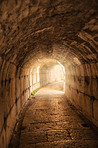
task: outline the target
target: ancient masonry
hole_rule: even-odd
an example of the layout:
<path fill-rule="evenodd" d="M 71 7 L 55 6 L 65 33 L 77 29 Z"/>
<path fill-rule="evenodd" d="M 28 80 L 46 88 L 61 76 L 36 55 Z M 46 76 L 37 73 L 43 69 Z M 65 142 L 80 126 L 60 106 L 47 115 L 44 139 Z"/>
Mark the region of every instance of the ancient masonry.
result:
<path fill-rule="evenodd" d="M 12 132 L 19 114 L 22 108 L 30 96 L 31 92 L 36 89 L 49 83 L 48 78 L 50 76 L 49 72 L 53 65 L 57 64 L 58 61 L 65 69 L 65 95 L 74 106 L 81 111 L 84 116 L 91 121 L 94 125 L 98 127 L 98 4 L 97 0 L 24 0 L 0 0 L 0 148 L 7 148 L 11 137 Z M 39 66 L 41 67 L 40 73 L 41 83 L 38 79 L 37 75 L 37 71 Z M 47 66 L 48 68 L 46 73 Z"/>

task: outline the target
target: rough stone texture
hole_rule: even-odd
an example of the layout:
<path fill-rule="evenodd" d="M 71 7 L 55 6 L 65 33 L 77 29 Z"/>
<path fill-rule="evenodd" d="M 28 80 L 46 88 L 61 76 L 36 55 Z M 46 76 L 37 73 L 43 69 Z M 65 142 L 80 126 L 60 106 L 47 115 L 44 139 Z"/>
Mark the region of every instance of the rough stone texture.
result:
<path fill-rule="evenodd" d="M 65 76 L 66 77 L 65 88 L 67 98 L 91 121 L 98 127 L 97 105 L 98 97 L 98 38 L 97 34 L 98 30 L 98 5 L 97 0 L 56 0 L 15 0 L 0 0 L 0 146 L 6 148 L 9 142 L 10 137 L 12 129 L 13 129 L 19 113 L 21 109 L 30 95 L 31 91 L 39 87 L 40 87 L 40 82 L 37 82 L 36 71 L 38 66 L 46 66 L 47 61 L 54 64 L 54 61 L 59 61 L 65 68 L 66 73 Z M 43 85 L 47 83 L 47 78 L 45 78 Z M 47 76 L 45 72 L 43 77 Z"/>
<path fill-rule="evenodd" d="M 67 67 L 70 69 L 70 73 L 68 69 L 68 71 L 66 77 L 66 90 L 65 88 L 66 95 L 74 105 L 78 107 L 78 109 L 80 109 L 83 114 L 97 126 L 98 126 L 98 118 L 97 116 L 98 112 L 97 108 L 98 92 L 97 75 L 96 70 L 94 71 L 90 65 L 91 64 L 83 64 L 83 65 L 72 67 L 73 66 Z M 94 65 L 95 65 L 97 66 L 98 65 L 94 63 Z M 83 68 L 85 68 L 85 72 L 84 70 Z M 92 73 L 93 70 L 93 75 Z M 74 68 L 74 72 L 73 70 Z M 96 119 L 95 117 L 96 115 Z"/>
<path fill-rule="evenodd" d="M 29 101 L 29 107 L 27 108 L 25 113 L 23 117 L 23 121 L 20 127 L 19 128 L 18 132 L 14 131 L 13 139 L 12 140 L 9 148 L 19 147 L 20 148 L 48 148 L 76 148 L 97 148 L 98 146 L 98 133 L 92 128 L 87 120 L 82 116 L 77 111 L 72 105 L 68 104 L 67 100 L 65 99 L 64 92 L 56 90 L 57 83 L 53 85 L 55 89 L 52 89 L 51 85 L 48 86 L 39 90 L 35 96 L 35 98 Z M 17 135 L 19 132 L 20 129 L 20 133 L 21 133 L 19 137 Z M 18 144 L 17 145 L 17 146 L 14 145 Z"/>

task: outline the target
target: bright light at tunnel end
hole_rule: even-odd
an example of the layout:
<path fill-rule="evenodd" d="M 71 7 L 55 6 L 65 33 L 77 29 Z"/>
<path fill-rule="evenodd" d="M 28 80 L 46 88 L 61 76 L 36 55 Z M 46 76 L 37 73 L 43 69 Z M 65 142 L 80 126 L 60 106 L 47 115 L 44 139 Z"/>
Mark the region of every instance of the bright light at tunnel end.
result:
<path fill-rule="evenodd" d="M 38 66 L 37 69 L 37 82 L 39 82 L 39 70 L 40 66 Z"/>

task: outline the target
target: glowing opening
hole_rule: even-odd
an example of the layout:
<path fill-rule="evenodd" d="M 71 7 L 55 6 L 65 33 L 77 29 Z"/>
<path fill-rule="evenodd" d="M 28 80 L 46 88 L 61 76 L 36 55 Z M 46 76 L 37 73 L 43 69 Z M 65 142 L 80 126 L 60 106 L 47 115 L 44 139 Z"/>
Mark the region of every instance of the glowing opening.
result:
<path fill-rule="evenodd" d="M 48 85 L 52 84 L 56 83 L 54 84 L 60 86 L 60 90 L 66 91 L 65 90 L 65 69 L 63 65 L 58 61 L 48 61 L 50 62 L 43 63 L 40 68 L 39 72 L 40 80 L 39 79 L 40 83 L 41 88 L 42 87 L 48 84 L 50 84 Z M 59 90 L 59 87 L 58 88 Z"/>
<path fill-rule="evenodd" d="M 37 88 L 47 86 L 45 85 L 49 85 L 49 86 L 53 84 L 57 90 L 65 91 L 65 68 L 59 61 L 55 60 L 51 60 L 47 59 L 49 60 L 41 61 L 39 62 L 38 60 L 38 63 L 34 66 L 36 67 L 32 67 L 32 70 L 30 72 L 30 93 Z M 59 89 L 58 85 L 59 86 L 60 83 L 60 89 Z"/>
<path fill-rule="evenodd" d="M 63 65 L 58 61 L 56 62 L 61 66 L 64 76 L 64 80 L 65 78 L 65 69 Z"/>
<path fill-rule="evenodd" d="M 41 81 L 39 79 L 39 70 L 40 66 L 38 66 L 37 69 L 37 82 Z"/>

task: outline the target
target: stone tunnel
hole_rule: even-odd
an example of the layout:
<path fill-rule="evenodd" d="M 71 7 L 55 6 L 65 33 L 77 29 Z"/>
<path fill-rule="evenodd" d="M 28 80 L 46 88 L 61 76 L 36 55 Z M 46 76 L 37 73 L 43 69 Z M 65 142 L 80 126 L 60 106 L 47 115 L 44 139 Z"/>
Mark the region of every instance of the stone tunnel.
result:
<path fill-rule="evenodd" d="M 16 121 L 21 110 L 24 105 L 30 96 L 32 91 L 38 88 L 46 85 L 55 81 L 63 80 L 64 84 L 64 89 L 65 95 L 70 102 L 72 104 L 93 124 L 98 128 L 98 60 L 98 10 L 98 4 L 97 0 L 31 0 L 0 0 L 0 148 L 7 148 L 11 138 L 12 132 L 15 126 Z M 55 67 L 58 67 L 54 78 L 54 72 L 52 71 Z M 56 75 L 58 72 L 58 78 Z"/>

